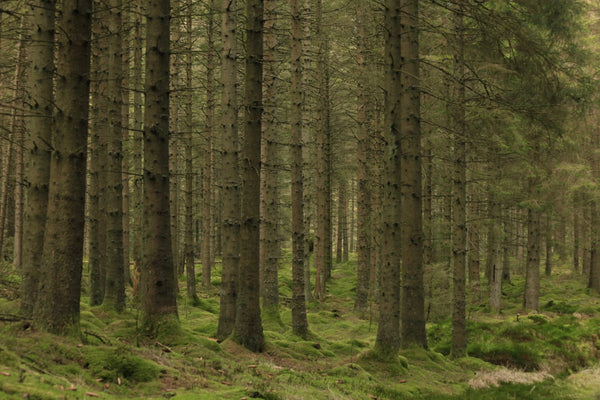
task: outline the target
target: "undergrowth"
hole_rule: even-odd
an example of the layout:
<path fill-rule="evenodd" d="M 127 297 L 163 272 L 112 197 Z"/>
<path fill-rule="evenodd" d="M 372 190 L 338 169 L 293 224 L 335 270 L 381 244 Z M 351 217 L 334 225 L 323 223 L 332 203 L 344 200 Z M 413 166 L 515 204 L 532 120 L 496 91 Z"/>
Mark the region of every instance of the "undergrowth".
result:
<path fill-rule="evenodd" d="M 446 265 L 428 266 L 426 276 L 428 349 L 404 349 L 395 360 L 381 360 L 372 351 L 377 330 L 377 306 L 371 302 L 368 311 L 358 314 L 353 311 L 353 297 L 355 290 L 355 260 L 336 265 L 324 300 L 307 304 L 310 334 L 307 339 L 298 338 L 291 333 L 291 310 L 284 302 L 278 315 L 271 313 L 263 319 L 266 348 L 262 354 L 253 354 L 230 340 L 219 343 L 215 338 L 217 332 L 219 271 L 214 272 L 214 289 L 200 292 L 197 301 L 187 303 L 184 282 L 180 283 L 179 312 L 181 330 L 152 341 L 140 329 L 135 302 L 130 297 L 126 311 L 117 314 L 102 307 L 89 307 L 84 284 L 81 317 L 82 341 L 38 333 L 21 321 L 0 321 L 0 399 L 76 399 L 87 398 L 120 399 L 124 398 L 223 399 L 259 398 L 264 399 L 510 399 L 587 398 L 600 389 L 590 386 L 590 374 L 600 375 L 594 367 L 600 355 L 600 305 L 596 296 L 586 291 L 580 277 L 559 269 L 553 276 L 543 278 L 539 313 L 527 313 L 522 310 L 523 277 L 513 274 L 512 283 L 503 286 L 503 311 L 497 315 L 489 313 L 481 287 L 468 295 L 468 357 L 453 360 L 451 353 L 451 292 Z M 18 274 L 3 264 L 3 275 L 10 278 L 11 286 L 0 290 L 0 315 L 17 315 Z M 289 260 L 280 268 L 280 291 L 283 297 L 292 295 Z M 476 379 L 487 384 L 475 386 Z"/>

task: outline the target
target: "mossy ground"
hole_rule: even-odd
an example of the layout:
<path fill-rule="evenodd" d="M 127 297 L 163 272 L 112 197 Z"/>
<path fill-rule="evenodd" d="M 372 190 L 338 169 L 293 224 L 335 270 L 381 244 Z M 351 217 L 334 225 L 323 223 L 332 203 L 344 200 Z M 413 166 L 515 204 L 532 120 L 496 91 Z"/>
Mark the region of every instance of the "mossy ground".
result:
<path fill-rule="evenodd" d="M 0 322 L 0 399 L 154 398 L 193 399 L 426 399 L 594 399 L 600 392 L 600 373 L 597 366 L 600 344 L 600 301 L 585 289 L 582 279 L 566 269 L 542 280 L 541 313 L 525 314 L 520 306 L 523 278 L 514 274 L 512 284 L 504 286 L 503 312 L 498 315 L 488 313 L 484 293 L 469 293 L 468 357 L 457 359 L 450 358 L 451 325 L 449 319 L 450 290 L 444 266 L 430 266 L 426 278 L 428 294 L 428 338 L 430 350 L 407 349 L 393 362 L 379 360 L 371 353 L 377 328 L 377 309 L 373 303 L 368 311 L 359 315 L 353 312 L 355 261 L 335 265 L 326 299 L 308 304 L 310 331 L 308 341 L 291 334 L 291 311 L 282 301 L 280 316 L 268 315 L 263 322 L 267 349 L 261 354 L 253 354 L 230 340 L 219 343 L 215 340 L 218 314 L 218 270 L 214 275 L 215 289 L 199 293 L 201 299 L 193 305 L 186 302 L 185 283 L 181 283 L 179 310 L 181 328 L 171 334 L 167 331 L 157 340 L 151 340 L 143 334 L 134 300 L 123 314 L 117 314 L 102 307 L 89 307 L 84 292 L 81 317 L 82 341 L 35 332 L 19 322 Z M 4 288 L 0 306 L 0 315 L 16 314 L 18 306 L 13 287 Z M 281 267 L 280 287 L 283 296 L 291 296 L 289 262 Z"/>

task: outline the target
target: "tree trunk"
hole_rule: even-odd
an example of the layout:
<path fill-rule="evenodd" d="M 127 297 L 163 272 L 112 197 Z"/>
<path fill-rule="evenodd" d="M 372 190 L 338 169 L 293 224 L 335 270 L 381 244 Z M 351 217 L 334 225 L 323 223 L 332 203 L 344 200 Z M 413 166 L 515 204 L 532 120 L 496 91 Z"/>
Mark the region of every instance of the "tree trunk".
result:
<path fill-rule="evenodd" d="M 337 228 L 336 258 L 336 262 L 340 264 L 343 260 L 345 246 L 347 249 L 347 182 L 344 178 L 340 178 L 339 182 L 338 189 Z"/>
<path fill-rule="evenodd" d="M 354 310 L 358 312 L 364 312 L 368 306 L 369 287 L 371 264 L 371 229 L 372 199 L 371 186 L 369 181 L 371 177 L 371 168 L 369 157 L 372 142 L 370 135 L 367 109 L 369 105 L 366 86 L 368 81 L 369 73 L 367 63 L 367 57 L 366 34 L 365 30 L 366 20 L 365 16 L 366 8 L 364 2 L 359 2 L 356 9 L 356 26 L 358 30 L 358 81 L 357 115 L 357 172 L 357 273 L 356 294 L 354 306 Z"/>
<path fill-rule="evenodd" d="M 142 306 L 142 328 L 151 335 L 156 336 L 179 325 L 177 313 L 175 273 L 173 264 L 169 209 L 169 91 L 170 67 L 169 63 L 170 51 L 169 30 L 170 0 L 156 0 L 148 3 L 147 11 L 145 91 L 146 95 L 144 129 L 144 207 L 145 235 L 143 243 L 143 264 L 141 270 L 141 283 L 140 294 Z"/>
<path fill-rule="evenodd" d="M 500 312 L 501 306 L 502 282 L 502 268 L 500 254 L 500 242 L 497 238 L 501 235 L 500 228 L 500 206 L 496 199 L 495 200 L 491 194 L 490 196 L 490 235 L 497 239 L 493 240 L 493 245 L 488 246 L 489 257 L 491 265 L 490 270 L 490 279 L 489 284 L 490 288 L 489 305 L 491 311 L 495 313 Z"/>
<path fill-rule="evenodd" d="M 31 318 L 38 293 L 39 273 L 42 257 L 50 171 L 51 145 L 51 129 L 47 129 L 52 120 L 53 93 L 54 51 L 55 13 L 55 0 L 39 0 L 31 3 L 27 17 L 30 31 L 29 44 L 29 72 L 26 77 L 25 86 L 26 103 L 28 111 L 25 120 L 25 128 L 26 136 L 24 149 L 26 150 L 25 179 L 25 194 L 24 223 L 23 236 L 28 244 L 23 248 L 22 263 L 21 302 L 20 312 L 24 317 Z M 30 29 L 35 25 L 39 29 Z"/>
<path fill-rule="evenodd" d="M 109 129 L 109 123 L 107 111 L 110 107 L 110 101 L 108 97 L 108 69 L 104 67 L 109 64 L 109 51 L 108 47 L 109 29 L 107 25 L 108 17 L 107 5 L 94 2 L 93 27 L 93 41 L 91 67 L 92 78 L 91 85 L 91 120 L 89 146 L 89 164 L 88 171 L 89 175 L 88 204 L 88 259 L 90 286 L 90 305 L 95 306 L 103 303 L 105 292 L 107 261 L 106 253 L 107 245 L 107 220 L 106 216 L 107 176 L 106 172 L 108 159 L 107 150 L 107 133 Z"/>
<path fill-rule="evenodd" d="M 260 311 L 259 286 L 259 240 L 261 147 L 262 93 L 263 53 L 263 17 L 264 9 L 262 0 L 247 0 L 246 4 L 247 20 L 246 30 L 247 36 L 247 47 L 245 89 L 245 140 L 242 152 L 241 167 L 243 180 L 242 199 L 242 208 L 239 289 L 235 324 L 233 337 L 236 342 L 255 352 L 261 352 L 264 348 L 264 339 Z"/>
<path fill-rule="evenodd" d="M 196 291 L 195 258 L 193 229 L 194 227 L 194 211 L 193 207 L 194 193 L 194 177 L 193 164 L 194 142 L 193 138 L 194 134 L 193 115 L 193 52 L 193 37 L 192 32 L 193 28 L 192 15 L 192 0 L 187 0 L 186 5 L 188 10 L 185 16 L 186 36 L 185 73 L 186 98 L 184 110 L 185 110 L 185 138 L 186 142 L 185 151 L 185 227 L 184 250 L 184 259 L 186 275 L 187 297 L 191 304 L 197 304 L 199 301 Z"/>
<path fill-rule="evenodd" d="M 263 312 L 276 320 L 280 321 L 279 310 L 279 284 L 278 277 L 279 255 L 279 209 L 278 176 L 279 162 L 277 138 L 278 134 L 277 121 L 277 107 L 278 73 L 277 64 L 278 60 L 277 25 L 278 10 L 276 0 L 264 0 L 265 9 L 264 60 L 264 98 L 265 96 L 263 119 L 261 199 L 261 261 L 261 283 L 263 302 Z"/>
<path fill-rule="evenodd" d="M 125 286 L 123 248 L 123 229 L 122 162 L 122 88 L 123 84 L 122 51 L 120 34 L 122 29 L 121 0 L 111 0 L 110 5 L 108 27 L 109 28 L 108 85 L 109 109 L 107 110 L 109 119 L 109 127 L 107 137 L 107 190 L 106 203 L 107 215 L 106 248 L 107 265 L 104 302 L 109 307 L 119 312 L 123 311 L 125 307 Z"/>
<path fill-rule="evenodd" d="M 236 39 L 237 21 L 237 0 L 222 1 L 222 35 L 221 78 L 223 86 L 222 103 L 222 117 L 221 128 L 223 132 L 223 170 L 222 174 L 223 210 L 222 228 L 223 248 L 222 286 L 220 300 L 220 309 L 217 333 L 218 339 L 226 339 L 233 331 L 236 318 L 236 307 L 238 291 L 238 280 L 240 256 L 240 227 L 241 187 L 238 159 L 239 152 L 238 145 L 237 62 L 237 43 Z"/>
<path fill-rule="evenodd" d="M 580 215 L 581 211 L 580 202 L 578 198 L 579 196 L 575 195 L 573 199 L 573 258 L 573 270 L 576 274 L 580 272 L 580 257 L 581 235 L 581 230 Z"/>
<path fill-rule="evenodd" d="M 401 79 L 400 75 L 401 65 L 401 39 L 400 24 L 402 8 L 402 0 L 387 0 L 385 12 L 386 41 L 385 46 L 385 62 L 386 70 L 385 113 L 386 165 L 387 175 L 384 182 L 382 241 L 382 261 L 380 277 L 380 290 L 379 321 L 375 346 L 375 352 L 384 357 L 394 359 L 398 352 L 400 345 L 400 262 L 401 252 L 400 229 L 400 181 L 399 177 L 400 169 L 400 99 Z"/>
<path fill-rule="evenodd" d="M 452 192 L 453 200 L 452 209 L 453 225 L 452 233 L 453 287 L 452 348 L 452 356 L 458 358 L 466 356 L 467 343 L 466 320 L 466 287 L 467 221 L 466 217 L 467 211 L 466 191 L 467 183 L 467 156 L 465 106 L 465 79 L 464 52 L 465 40 L 464 35 L 463 6 L 460 2 L 453 16 L 454 33 L 455 37 L 454 69 L 453 73 L 454 91 L 452 111 L 452 117 L 454 154 L 453 187 Z"/>
<path fill-rule="evenodd" d="M 202 259 L 202 285 L 205 289 L 211 287 L 211 273 L 214 262 L 214 216 L 213 212 L 214 208 L 213 183 L 214 179 L 214 144 L 215 91 L 214 64 L 215 52 L 213 28 L 214 24 L 214 0 L 210 0 L 208 14 L 208 25 L 207 30 L 208 46 L 206 92 L 205 146 L 203 172 L 203 195 L 204 197 L 202 214 L 203 218 Z"/>
<path fill-rule="evenodd" d="M 310 280 L 305 280 L 304 270 L 305 258 L 304 198 L 303 177 L 303 144 L 302 135 L 303 125 L 302 118 L 303 96 L 303 55 L 302 38 L 303 34 L 302 23 L 302 14 L 299 0 L 290 0 L 291 26 L 291 99 L 290 122 L 292 136 L 290 149 L 291 167 L 292 234 L 292 329 L 294 334 L 306 339 L 308 332 L 308 324 L 306 312 L 306 286 L 310 287 Z"/>
<path fill-rule="evenodd" d="M 62 7 L 62 16 L 57 31 L 61 33 L 58 44 L 56 74 L 61 78 L 56 81 L 56 110 L 53 128 L 54 137 L 51 163 L 48 207 L 38 300 L 34 309 L 34 324 L 38 329 L 55 333 L 79 335 L 81 280 L 82 275 L 86 177 L 85 171 L 86 161 L 88 120 L 91 25 L 92 4 L 91 0 L 64 0 Z"/>
<path fill-rule="evenodd" d="M 138 293 L 140 274 L 140 268 L 143 262 L 142 255 L 144 231 L 143 214 L 143 126 L 144 118 L 143 114 L 144 110 L 143 87 L 142 77 L 143 73 L 143 63 L 142 54 L 143 44 L 142 25 L 143 21 L 142 16 L 144 11 L 142 9 L 141 0 L 136 0 L 135 4 L 136 8 L 134 14 L 133 66 L 132 70 L 134 91 L 133 96 L 133 129 L 132 152 L 133 186 L 133 216 L 132 220 L 133 242 L 133 272 L 132 276 L 133 284 L 133 296 L 136 297 Z"/>
<path fill-rule="evenodd" d="M 539 285 L 540 281 L 539 272 L 540 248 L 540 219 L 538 210 L 531 208 L 528 210 L 527 225 L 528 232 L 527 239 L 527 253 L 526 276 L 524 302 L 524 308 L 528 310 L 539 310 Z"/>
<path fill-rule="evenodd" d="M 401 0 L 401 50 L 403 65 L 398 67 L 402 70 L 401 80 L 400 137 L 401 159 L 401 213 L 402 263 L 401 334 L 403 347 L 412 346 L 427 347 L 425 327 L 423 271 L 422 191 L 421 166 L 420 96 L 419 59 L 419 33 L 418 12 L 419 0 Z"/>

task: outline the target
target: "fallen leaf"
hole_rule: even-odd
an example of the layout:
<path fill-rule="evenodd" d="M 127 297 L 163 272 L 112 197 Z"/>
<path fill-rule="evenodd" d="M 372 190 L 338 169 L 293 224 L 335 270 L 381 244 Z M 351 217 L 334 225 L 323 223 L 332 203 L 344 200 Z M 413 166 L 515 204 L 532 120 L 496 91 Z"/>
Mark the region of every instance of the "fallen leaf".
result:
<path fill-rule="evenodd" d="M 233 385 L 229 382 L 225 381 L 221 381 L 221 384 L 229 386 Z"/>
<path fill-rule="evenodd" d="M 11 374 L 7 372 L 1 372 L 0 370 L 0 375 L 6 376 L 8 376 L 6 377 L 11 376 Z"/>
<path fill-rule="evenodd" d="M 257 368 L 257 365 L 248 365 L 248 368 Z"/>
<path fill-rule="evenodd" d="M 117 380 L 118 385 L 120 386 L 122 382 L 120 377 L 118 377 Z"/>
<path fill-rule="evenodd" d="M 405 383 L 408 381 L 404 379 L 397 381 L 400 383 Z"/>
<path fill-rule="evenodd" d="M 95 393 L 91 392 L 86 392 L 85 395 L 92 397 L 99 397 L 99 395 Z"/>
<path fill-rule="evenodd" d="M 373 395 L 368 395 L 369 398 L 373 400 L 377 400 L 377 397 Z"/>
<path fill-rule="evenodd" d="M 75 391 L 77 390 L 74 385 L 75 384 L 71 384 L 69 388 L 66 390 Z"/>

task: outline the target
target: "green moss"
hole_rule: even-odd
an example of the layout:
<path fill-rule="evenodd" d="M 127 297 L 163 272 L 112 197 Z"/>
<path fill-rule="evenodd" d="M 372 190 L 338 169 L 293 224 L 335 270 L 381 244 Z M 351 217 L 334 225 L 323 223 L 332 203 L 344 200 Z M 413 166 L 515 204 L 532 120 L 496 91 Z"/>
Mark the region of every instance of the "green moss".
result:
<path fill-rule="evenodd" d="M 158 377 L 161 368 L 153 362 L 142 358 L 134 354 L 126 348 L 113 348 L 95 347 L 86 349 L 83 367 L 90 370 L 93 375 L 99 378 L 110 381 L 115 382 L 120 378 L 124 378 L 136 382 L 148 382 Z"/>

